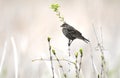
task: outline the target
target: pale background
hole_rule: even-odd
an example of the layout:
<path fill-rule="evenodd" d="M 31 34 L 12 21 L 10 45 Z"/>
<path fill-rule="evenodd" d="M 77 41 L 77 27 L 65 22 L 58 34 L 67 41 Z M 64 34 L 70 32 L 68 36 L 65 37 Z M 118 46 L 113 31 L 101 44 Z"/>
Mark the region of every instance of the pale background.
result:
<path fill-rule="evenodd" d="M 57 17 L 54 12 L 50 9 L 50 5 L 53 3 L 57 3 L 61 5 L 60 9 L 61 13 L 65 18 L 66 21 L 80 31 L 81 31 L 84 36 L 90 40 L 93 48 L 92 49 L 94 50 L 97 45 L 95 34 L 95 33 L 92 26 L 93 23 L 95 26 L 95 28 L 98 33 L 98 37 L 100 36 L 101 30 L 100 32 L 100 27 L 102 27 L 102 36 L 103 38 L 100 37 L 100 42 L 102 38 L 103 39 L 103 43 L 105 50 L 105 55 L 108 66 L 108 67 L 111 72 L 110 78 L 120 78 L 120 47 L 119 49 L 120 43 L 120 0 L 10 0 L 0 0 L 0 64 L 4 53 L 4 47 L 6 51 L 5 58 L 0 70 L 0 78 L 15 78 L 15 67 L 14 60 L 14 50 L 17 54 L 15 55 L 17 55 L 16 60 L 18 68 L 17 69 L 18 73 L 18 77 L 16 77 L 17 78 L 52 78 L 51 73 L 51 69 L 48 67 L 50 66 L 48 62 L 42 62 L 38 61 L 36 62 L 32 62 L 33 59 L 40 58 L 40 57 L 47 58 L 49 57 L 48 45 L 47 41 L 47 37 L 50 36 L 52 39 L 51 43 L 54 48 L 60 56 L 65 57 L 67 54 L 67 45 L 68 41 L 62 33 L 61 30 L 60 25 L 62 24 Z M 79 48 L 83 48 L 84 52 L 84 60 L 82 70 L 83 68 L 83 77 L 86 78 L 95 78 L 93 74 L 91 74 L 92 70 L 91 61 L 90 57 L 91 53 L 89 49 L 89 45 L 80 40 L 76 40 L 72 43 L 71 47 L 71 51 L 72 53 L 79 50 Z M 93 55 L 95 59 L 95 62 L 99 70 L 99 63 L 100 59 L 98 59 L 98 57 L 100 53 L 96 51 L 95 52 L 93 51 Z M 7 45 L 5 48 L 4 46 L 6 41 Z M 14 42 L 16 46 L 14 48 Z M 58 78 L 60 78 L 59 75 Z"/>

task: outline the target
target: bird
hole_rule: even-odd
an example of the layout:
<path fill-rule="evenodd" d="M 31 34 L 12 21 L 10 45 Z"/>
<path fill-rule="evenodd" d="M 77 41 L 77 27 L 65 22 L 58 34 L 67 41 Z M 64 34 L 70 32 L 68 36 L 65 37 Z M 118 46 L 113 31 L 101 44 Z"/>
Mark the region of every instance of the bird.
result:
<path fill-rule="evenodd" d="M 78 39 L 80 39 L 87 43 L 90 42 L 90 41 L 83 36 L 81 35 L 83 34 L 76 29 L 70 25 L 65 22 L 61 25 L 63 34 L 69 39 L 68 46 L 70 46 L 73 40 Z"/>

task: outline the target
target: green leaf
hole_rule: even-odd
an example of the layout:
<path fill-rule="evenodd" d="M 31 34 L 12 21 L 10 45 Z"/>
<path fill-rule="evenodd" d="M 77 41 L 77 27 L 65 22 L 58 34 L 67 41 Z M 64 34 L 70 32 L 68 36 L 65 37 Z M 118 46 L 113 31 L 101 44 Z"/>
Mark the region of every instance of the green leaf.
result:
<path fill-rule="evenodd" d="M 104 60 L 104 56 L 102 54 L 101 56 L 102 60 Z"/>
<path fill-rule="evenodd" d="M 52 9 L 56 12 L 57 12 L 60 6 L 58 5 L 60 4 L 53 4 L 51 5 L 51 9 Z"/>
<path fill-rule="evenodd" d="M 67 78 L 67 76 L 68 75 L 64 74 L 64 77 Z"/>
<path fill-rule="evenodd" d="M 49 36 L 47 39 L 49 43 L 51 39 L 51 38 Z"/>
<path fill-rule="evenodd" d="M 77 59 L 78 56 L 78 52 L 74 52 L 76 53 L 74 54 Z"/>
<path fill-rule="evenodd" d="M 82 58 L 83 54 L 83 51 L 81 47 L 79 51 L 81 55 Z"/>
<path fill-rule="evenodd" d="M 54 49 L 52 49 L 52 52 L 55 56 L 56 54 L 56 53 Z"/>

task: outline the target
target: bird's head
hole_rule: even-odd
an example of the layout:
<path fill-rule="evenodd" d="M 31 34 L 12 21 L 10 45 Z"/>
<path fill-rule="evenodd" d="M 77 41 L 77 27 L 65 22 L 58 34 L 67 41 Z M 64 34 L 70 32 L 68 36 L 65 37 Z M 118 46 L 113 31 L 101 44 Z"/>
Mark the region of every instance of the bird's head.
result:
<path fill-rule="evenodd" d="M 61 27 L 65 28 L 69 26 L 65 21 L 60 27 Z"/>

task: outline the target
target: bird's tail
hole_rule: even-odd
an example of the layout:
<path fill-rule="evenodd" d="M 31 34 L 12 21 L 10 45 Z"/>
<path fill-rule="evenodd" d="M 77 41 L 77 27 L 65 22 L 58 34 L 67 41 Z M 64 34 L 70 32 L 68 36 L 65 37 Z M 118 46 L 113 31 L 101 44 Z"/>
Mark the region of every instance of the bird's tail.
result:
<path fill-rule="evenodd" d="M 91 42 L 87 39 L 83 37 L 83 39 L 82 37 L 83 41 L 85 41 L 87 43 Z"/>

